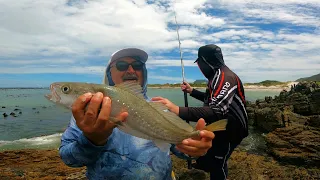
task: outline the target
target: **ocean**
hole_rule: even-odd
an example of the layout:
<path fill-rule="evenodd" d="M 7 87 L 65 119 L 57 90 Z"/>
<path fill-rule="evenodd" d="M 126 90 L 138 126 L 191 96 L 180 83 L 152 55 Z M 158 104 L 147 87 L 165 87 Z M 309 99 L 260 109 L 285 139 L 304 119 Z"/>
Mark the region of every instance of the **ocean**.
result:
<path fill-rule="evenodd" d="M 50 92 L 48 89 L 0 89 L 0 151 L 22 149 L 47 149 L 58 148 L 60 144 L 60 138 L 64 130 L 68 125 L 71 115 L 71 111 L 55 104 L 45 99 L 44 95 Z M 148 97 L 159 96 L 167 98 L 177 105 L 184 106 L 184 99 L 182 91 L 179 89 L 162 89 L 148 88 Z M 264 149 L 263 133 L 257 132 L 250 128 L 250 134 L 242 143 L 240 147 L 248 151 L 259 153 Z M 266 96 L 271 96 L 278 95 L 280 91 L 270 90 L 259 90 L 255 91 L 251 90 L 246 90 L 246 99 L 249 101 L 254 101 L 257 99 L 262 99 Z M 188 102 L 189 106 L 202 106 L 201 102 L 191 97 L 188 97 Z M 5 112 L 8 116 L 4 117 Z M 14 115 L 9 114 L 14 113 Z"/>

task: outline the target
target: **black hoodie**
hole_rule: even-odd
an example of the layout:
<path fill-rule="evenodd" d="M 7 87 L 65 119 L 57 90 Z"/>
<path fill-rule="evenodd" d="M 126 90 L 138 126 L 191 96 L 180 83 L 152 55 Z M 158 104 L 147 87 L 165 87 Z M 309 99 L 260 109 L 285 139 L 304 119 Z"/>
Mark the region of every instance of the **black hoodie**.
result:
<path fill-rule="evenodd" d="M 224 118 L 228 118 L 227 131 L 223 133 L 217 132 L 214 134 L 223 134 L 227 136 L 230 141 L 236 141 L 238 142 L 248 135 L 248 129 L 247 125 L 248 119 L 245 107 L 245 96 L 242 83 L 238 76 L 225 65 L 220 46 L 211 44 L 200 47 L 198 51 L 198 59 L 195 61 L 203 74 L 208 80 L 207 88 L 205 93 L 199 91 L 194 88 L 190 95 L 195 98 L 204 102 L 204 107 L 179 107 L 179 116 L 183 119 L 195 122 L 202 118 L 206 121 L 207 125 Z"/>

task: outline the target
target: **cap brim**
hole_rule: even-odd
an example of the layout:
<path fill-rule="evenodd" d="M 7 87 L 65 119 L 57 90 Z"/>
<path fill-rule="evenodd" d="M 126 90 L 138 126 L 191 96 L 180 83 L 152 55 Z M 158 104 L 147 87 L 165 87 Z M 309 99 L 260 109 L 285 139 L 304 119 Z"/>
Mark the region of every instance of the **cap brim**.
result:
<path fill-rule="evenodd" d="M 131 57 L 136 56 L 140 57 L 140 60 L 144 63 L 146 62 L 148 58 L 148 54 L 144 51 L 140 49 L 134 48 L 124 48 L 126 49 L 122 49 L 117 51 L 111 55 L 111 62 L 112 62 L 120 58 L 127 57 Z"/>
<path fill-rule="evenodd" d="M 201 58 L 199 57 L 193 62 L 195 63 Z"/>

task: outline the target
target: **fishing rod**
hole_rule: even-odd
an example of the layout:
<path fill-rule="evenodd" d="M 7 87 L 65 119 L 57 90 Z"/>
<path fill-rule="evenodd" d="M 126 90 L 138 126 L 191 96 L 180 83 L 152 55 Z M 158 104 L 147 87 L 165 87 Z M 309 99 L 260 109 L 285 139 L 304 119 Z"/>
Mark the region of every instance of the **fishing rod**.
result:
<path fill-rule="evenodd" d="M 179 29 L 176 16 L 176 12 L 174 12 L 176 25 L 176 28 L 178 39 L 179 44 L 180 58 L 182 70 L 182 73 L 183 83 L 185 82 L 184 67 L 184 65 L 182 57 L 181 44 L 180 39 L 179 32 L 178 28 Z M 188 107 L 188 104 L 187 93 L 188 92 L 184 91 L 184 99 L 185 107 Z M 188 165 L 188 169 L 192 169 L 191 162 L 191 160 L 187 160 Z M 189 123 L 189 120 L 186 120 L 187 123 Z"/>
<path fill-rule="evenodd" d="M 174 13 L 175 15 L 176 28 L 178 39 L 179 44 L 180 58 L 182 70 L 182 74 L 183 82 L 185 82 L 184 67 L 184 65 L 182 57 L 181 45 L 179 33 L 178 29 L 178 25 L 176 17 L 176 13 Z M 188 107 L 188 104 L 187 93 L 188 92 L 184 91 L 184 95 L 185 107 Z M 186 121 L 189 123 L 189 122 L 187 119 Z"/>

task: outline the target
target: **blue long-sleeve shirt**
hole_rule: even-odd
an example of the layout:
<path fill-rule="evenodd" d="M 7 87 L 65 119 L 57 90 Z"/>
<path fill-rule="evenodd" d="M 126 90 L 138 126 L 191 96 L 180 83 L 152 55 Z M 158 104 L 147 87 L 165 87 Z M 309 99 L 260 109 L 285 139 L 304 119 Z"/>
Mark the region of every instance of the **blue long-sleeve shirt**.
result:
<path fill-rule="evenodd" d="M 61 144 L 59 151 L 61 158 L 65 164 L 71 167 L 78 167 L 87 166 L 87 171 L 86 175 L 88 179 L 106 179 L 111 180 L 115 179 L 120 180 L 146 179 L 165 180 L 171 180 L 172 163 L 170 156 L 170 151 L 166 152 L 162 152 L 152 141 L 139 138 L 132 136 L 121 131 L 117 128 L 114 129 L 112 134 L 109 137 L 107 143 L 103 146 L 97 146 L 93 144 L 84 136 L 82 132 L 77 126 L 73 116 L 66 130 L 63 134 L 61 140 Z M 176 150 L 173 144 L 170 149 L 177 156 L 184 159 L 188 159 L 188 156 Z"/>

